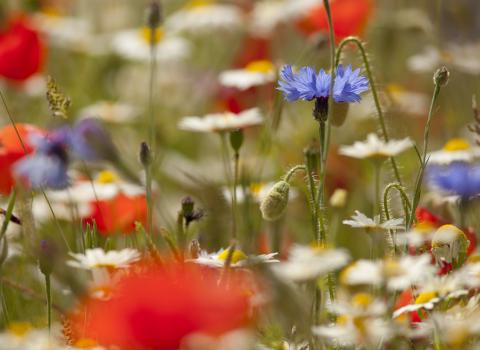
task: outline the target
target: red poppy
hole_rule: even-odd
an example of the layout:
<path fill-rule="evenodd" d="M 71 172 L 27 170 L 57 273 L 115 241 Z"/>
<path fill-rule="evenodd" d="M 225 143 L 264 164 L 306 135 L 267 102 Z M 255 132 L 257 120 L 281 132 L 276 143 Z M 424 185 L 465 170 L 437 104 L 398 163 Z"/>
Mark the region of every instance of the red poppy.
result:
<path fill-rule="evenodd" d="M 0 179 L 0 194 L 8 195 L 15 183 L 15 181 L 11 170 L 13 164 L 27 154 L 31 153 L 34 149 L 30 142 L 31 135 L 36 134 L 40 135 L 44 134 L 44 131 L 32 125 L 26 124 L 16 124 L 19 135 L 23 142 L 23 146 L 19 139 L 17 133 L 12 125 L 9 125 L 0 129 L 0 170 L 1 174 Z"/>
<path fill-rule="evenodd" d="M 41 69 L 44 59 L 45 50 L 39 34 L 30 24 L 28 20 L 23 16 L 19 16 L 11 19 L 4 30 L 0 31 L 0 76 L 13 80 L 22 81 L 27 79 L 36 73 Z"/>
<path fill-rule="evenodd" d="M 406 289 L 406 290 L 402 292 L 398 298 L 397 302 L 394 309 L 396 310 L 408 305 L 413 304 L 415 301 L 413 294 L 411 289 Z M 417 311 L 412 311 L 405 314 L 408 316 L 410 323 L 414 324 L 422 322 L 422 318 L 420 316 Z"/>
<path fill-rule="evenodd" d="M 250 321 L 249 312 L 249 297 L 247 291 L 245 276 L 230 272 L 228 286 L 224 283 L 218 283 L 221 274 L 215 270 L 191 264 L 166 263 L 160 267 L 153 267 L 141 272 L 127 274 L 113 287 L 112 296 L 109 300 L 87 299 L 70 315 L 69 320 L 74 341 L 81 339 L 91 339 L 104 346 L 116 345 L 121 349 L 138 350 L 142 349 L 159 350 L 174 350 L 178 349 L 184 337 L 190 334 L 200 332 L 215 336 L 248 325 Z"/>
<path fill-rule="evenodd" d="M 331 10 L 335 35 L 337 42 L 348 36 L 353 35 L 361 35 L 365 27 L 368 20 L 372 15 L 374 8 L 374 4 L 373 0 L 336 0 L 331 2 Z M 296 23 L 300 31 L 308 35 L 319 32 L 328 32 L 329 29 L 327 17 L 323 4 L 310 10 L 311 11 Z"/>
<path fill-rule="evenodd" d="M 138 222 L 145 226 L 146 226 L 147 216 L 147 205 L 145 195 L 129 196 L 121 193 L 112 198 L 112 199 L 96 201 L 91 204 L 92 208 L 92 214 L 82 220 L 86 223 L 93 224 L 94 221 L 98 230 L 101 234 L 106 235 L 117 233 L 129 234 L 135 231 L 135 223 Z"/>

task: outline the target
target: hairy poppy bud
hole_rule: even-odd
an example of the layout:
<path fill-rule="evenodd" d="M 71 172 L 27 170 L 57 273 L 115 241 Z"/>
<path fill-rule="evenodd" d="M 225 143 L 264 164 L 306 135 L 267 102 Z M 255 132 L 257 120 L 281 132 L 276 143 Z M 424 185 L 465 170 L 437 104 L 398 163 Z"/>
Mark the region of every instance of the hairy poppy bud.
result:
<path fill-rule="evenodd" d="M 442 226 L 434 233 L 432 241 L 432 252 L 438 262 L 445 261 L 453 265 L 454 269 L 460 267 L 465 261 L 467 257 L 467 250 L 470 243 L 463 231 L 453 225 L 448 224 Z"/>
<path fill-rule="evenodd" d="M 449 80 L 450 73 L 448 69 L 444 66 L 440 68 L 436 70 L 436 71 L 433 78 L 434 84 L 442 87 L 447 85 Z"/>
<path fill-rule="evenodd" d="M 284 181 L 278 181 L 268 193 L 263 200 L 260 205 L 260 209 L 262 214 L 263 219 L 267 221 L 275 221 L 279 219 L 284 213 L 286 209 L 288 203 L 289 197 L 289 190 L 290 186 L 288 182 Z"/>

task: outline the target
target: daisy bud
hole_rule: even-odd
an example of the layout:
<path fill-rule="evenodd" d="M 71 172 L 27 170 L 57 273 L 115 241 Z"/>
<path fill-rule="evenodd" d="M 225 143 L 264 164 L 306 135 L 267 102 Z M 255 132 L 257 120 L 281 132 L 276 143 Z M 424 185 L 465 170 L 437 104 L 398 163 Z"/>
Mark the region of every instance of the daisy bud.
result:
<path fill-rule="evenodd" d="M 333 125 L 339 127 L 343 125 L 346 119 L 349 109 L 349 105 L 351 104 L 345 103 L 334 103 L 333 106 L 333 110 L 331 122 Z"/>
<path fill-rule="evenodd" d="M 284 213 L 286 209 L 288 203 L 289 197 L 289 190 L 290 186 L 288 182 L 282 180 L 282 181 L 277 182 L 264 198 L 260 205 L 260 210 L 262 214 L 263 219 L 267 221 L 275 221 L 279 219 Z"/>
<path fill-rule="evenodd" d="M 151 163 L 151 151 L 147 143 L 146 142 L 142 142 L 140 146 L 140 149 L 139 156 L 141 164 L 145 167 L 148 167 Z"/>
<path fill-rule="evenodd" d="M 230 145 L 237 154 L 240 149 L 243 143 L 244 138 L 243 135 L 243 131 L 239 129 L 230 133 Z"/>
<path fill-rule="evenodd" d="M 442 87 L 447 85 L 448 83 L 449 78 L 450 74 L 449 70 L 444 66 L 436 70 L 433 78 L 434 84 Z"/>
<path fill-rule="evenodd" d="M 151 1 L 146 10 L 146 22 L 149 28 L 154 29 L 158 28 L 159 27 L 162 20 L 162 9 L 160 3 L 157 1 Z"/>

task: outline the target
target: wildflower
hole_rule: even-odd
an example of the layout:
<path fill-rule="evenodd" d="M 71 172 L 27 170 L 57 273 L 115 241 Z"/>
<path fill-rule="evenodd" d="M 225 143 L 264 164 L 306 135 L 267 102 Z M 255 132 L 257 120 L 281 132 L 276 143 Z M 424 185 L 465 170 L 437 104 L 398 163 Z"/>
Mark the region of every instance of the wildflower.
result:
<path fill-rule="evenodd" d="M 15 183 L 15 179 L 13 175 L 13 166 L 18 160 L 34 151 L 35 145 L 31 143 L 31 138 L 35 139 L 34 135 L 39 136 L 44 135 L 44 131 L 30 124 L 15 124 L 22 142 L 20 140 L 13 126 L 11 124 L 0 129 L 0 171 L 2 175 L 0 178 L 0 193 L 8 195 Z"/>
<path fill-rule="evenodd" d="M 248 325 L 250 320 L 249 311 L 250 302 L 247 291 L 250 285 L 244 276 L 231 270 L 229 276 L 232 288 L 228 288 L 224 283 L 218 283 L 219 276 L 216 271 L 192 264 L 183 265 L 168 263 L 159 267 L 151 266 L 144 271 L 136 272 L 131 271 L 128 275 L 122 276 L 113 287 L 112 294 L 108 300 L 86 299 L 69 315 L 73 339 L 84 338 L 92 339 L 104 346 L 116 346 L 123 349 L 145 348 L 171 350 L 178 349 L 185 337 L 198 332 L 219 335 Z M 88 319 L 84 317 L 86 311 L 89 315 Z"/>
<path fill-rule="evenodd" d="M 20 81 L 24 81 L 35 74 L 39 72 L 43 64 L 45 53 L 45 49 L 39 34 L 34 28 L 30 20 L 23 16 L 20 16 L 8 19 L 5 29 L 0 30 L 0 76 L 11 80 Z"/>
<path fill-rule="evenodd" d="M 372 219 L 368 217 L 364 214 L 357 210 L 356 210 L 354 215 L 350 218 L 353 220 L 343 220 L 343 224 L 350 226 L 354 228 L 363 228 L 367 230 L 392 230 L 401 229 L 403 222 L 403 218 L 393 219 L 388 220 L 380 224 L 380 217 L 378 216 Z"/>
<path fill-rule="evenodd" d="M 462 200 L 468 200 L 479 195 L 480 193 L 480 166 L 475 164 L 469 164 L 462 162 L 454 162 L 445 166 L 434 165 L 428 166 L 426 176 L 428 184 L 434 189 L 446 194 L 450 194 L 458 196 Z"/>
<path fill-rule="evenodd" d="M 151 55 L 151 29 L 147 27 L 144 28 L 122 31 L 115 34 L 112 40 L 112 50 L 120 56 L 130 60 L 144 62 L 149 62 Z M 155 59 L 160 62 L 165 63 L 174 63 L 183 60 L 189 55 L 191 47 L 189 43 L 185 39 L 172 35 L 168 33 L 164 33 L 162 28 L 158 28 L 154 30 L 155 54 Z"/>
<path fill-rule="evenodd" d="M 177 126 L 183 130 L 197 132 L 228 132 L 262 124 L 264 120 L 258 108 L 252 108 L 236 114 L 229 112 L 209 114 L 203 117 L 191 116 L 182 118 Z"/>
<path fill-rule="evenodd" d="M 67 151 L 66 135 L 60 131 L 55 131 L 45 137 L 33 135 L 29 141 L 37 148 L 35 154 L 27 156 L 15 163 L 14 168 L 14 174 L 28 187 L 34 189 L 50 188 L 55 189 L 61 189 L 66 188 L 69 184 L 69 178 L 67 173 L 67 169 L 69 161 L 69 157 Z"/>
<path fill-rule="evenodd" d="M 246 90 L 252 87 L 262 85 L 273 82 L 276 76 L 276 69 L 272 62 L 265 60 L 260 60 L 256 61 L 252 61 L 243 68 L 239 69 L 227 70 L 220 73 L 219 78 L 220 83 L 224 86 L 236 88 L 240 90 Z"/>
<path fill-rule="evenodd" d="M 173 32 L 186 32 L 196 34 L 203 33 L 214 30 L 232 30 L 240 27 L 243 22 L 243 17 L 239 8 L 236 6 L 224 4 L 217 4 L 208 0 L 192 0 L 183 8 L 167 17 L 165 21 L 165 27 Z"/>
<path fill-rule="evenodd" d="M 374 8 L 374 0 L 336 0 L 331 3 L 333 26 L 336 40 L 339 41 L 348 36 L 353 35 L 357 36 L 361 34 L 366 26 L 369 18 L 371 18 Z M 319 4 L 310 9 L 297 21 L 297 25 L 302 32 L 306 34 L 312 34 L 317 32 L 328 33 L 329 28 L 326 11 L 323 5 Z"/>
<path fill-rule="evenodd" d="M 288 280 L 299 282 L 301 282 L 315 279 L 330 272 L 332 272 L 342 267 L 347 264 L 350 258 L 347 252 L 341 249 L 335 249 L 295 245 L 290 250 L 288 260 L 272 266 L 272 270 L 279 276 Z"/>
<path fill-rule="evenodd" d="M 252 256 L 248 256 L 242 251 L 236 248 L 232 254 L 231 267 L 242 267 L 257 263 L 275 263 L 280 262 L 275 258 L 278 253 L 263 254 Z M 219 268 L 223 268 L 230 252 L 228 248 L 226 249 L 221 249 L 217 252 L 209 255 L 206 251 L 201 251 L 199 256 L 195 259 L 189 261 L 202 265 Z"/>
<path fill-rule="evenodd" d="M 107 101 L 99 101 L 95 103 L 84 108 L 80 110 L 79 114 L 81 119 L 88 118 L 97 118 L 103 121 L 111 123 L 126 123 L 134 121 L 138 117 L 140 113 L 140 109 L 132 105 L 127 103 Z"/>
<path fill-rule="evenodd" d="M 422 116 L 427 115 L 430 101 L 428 96 L 424 93 L 408 90 L 401 86 L 393 84 L 387 85 L 387 91 L 388 97 L 392 100 L 392 104 L 394 104 L 390 107 L 400 114 L 408 114 L 414 116 Z"/>
<path fill-rule="evenodd" d="M 454 162 L 471 162 L 476 159 L 480 158 L 480 147 L 472 147 L 467 140 L 459 138 L 455 138 L 448 141 L 440 151 L 431 152 L 428 156 L 428 164 L 448 165 Z"/>
<path fill-rule="evenodd" d="M 81 269 L 91 270 L 101 268 L 113 269 L 126 268 L 132 263 L 140 259 L 140 254 L 137 250 L 128 248 L 117 251 L 113 250 L 105 252 L 102 248 L 95 248 L 93 249 L 87 249 L 84 254 L 76 253 L 69 253 L 73 260 L 67 261 L 67 265 Z"/>
<path fill-rule="evenodd" d="M 397 155 L 414 146 L 410 138 L 406 138 L 402 140 L 391 140 L 387 142 L 380 140 L 376 134 L 372 133 L 367 136 L 367 140 L 363 142 L 356 141 L 352 146 L 341 146 L 339 150 L 340 154 L 359 159 L 378 159 L 383 160 Z"/>

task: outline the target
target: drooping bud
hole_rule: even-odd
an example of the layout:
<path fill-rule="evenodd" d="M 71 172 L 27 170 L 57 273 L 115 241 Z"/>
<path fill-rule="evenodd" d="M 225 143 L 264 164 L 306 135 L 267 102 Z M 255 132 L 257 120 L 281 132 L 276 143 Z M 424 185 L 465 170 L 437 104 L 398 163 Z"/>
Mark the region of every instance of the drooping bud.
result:
<path fill-rule="evenodd" d="M 147 25 L 150 29 L 155 29 L 159 27 L 161 23 L 162 19 L 162 9 L 160 3 L 157 1 L 151 1 L 149 5 L 147 6 L 145 16 L 145 21 Z"/>
<path fill-rule="evenodd" d="M 328 116 L 328 97 L 320 97 L 315 99 L 315 105 L 313 111 L 313 115 L 315 120 L 319 122 L 324 122 L 327 120 Z"/>
<path fill-rule="evenodd" d="M 334 103 L 333 106 L 333 111 L 331 121 L 332 125 L 339 127 L 343 125 L 346 119 L 349 109 L 350 104 L 348 103 Z"/>
<path fill-rule="evenodd" d="M 447 85 L 449 80 L 450 73 L 448 69 L 444 66 L 440 68 L 435 71 L 433 79 L 435 85 L 443 87 Z"/>
<path fill-rule="evenodd" d="M 260 210 L 262 214 L 263 219 L 267 221 L 275 221 L 279 219 L 284 213 L 286 209 L 288 203 L 289 197 L 289 192 L 290 186 L 288 182 L 282 180 L 282 181 L 277 182 L 264 198 L 260 205 Z"/>
<path fill-rule="evenodd" d="M 233 131 L 230 134 L 230 144 L 233 150 L 237 153 L 238 153 L 242 145 L 244 140 L 243 132 L 240 128 L 239 130 Z"/>
<path fill-rule="evenodd" d="M 460 267 L 465 261 L 467 257 L 467 250 L 470 243 L 463 231 L 453 225 L 448 224 L 440 227 L 434 234 L 432 240 L 432 252 L 438 262 L 445 261 L 453 265 L 454 269 Z"/>
<path fill-rule="evenodd" d="M 148 145 L 146 142 L 142 142 L 140 146 L 139 158 L 141 163 L 144 167 L 148 167 L 150 165 L 152 160 L 150 147 Z"/>

